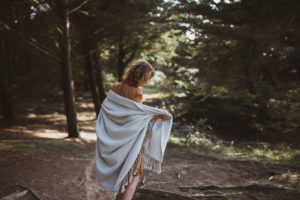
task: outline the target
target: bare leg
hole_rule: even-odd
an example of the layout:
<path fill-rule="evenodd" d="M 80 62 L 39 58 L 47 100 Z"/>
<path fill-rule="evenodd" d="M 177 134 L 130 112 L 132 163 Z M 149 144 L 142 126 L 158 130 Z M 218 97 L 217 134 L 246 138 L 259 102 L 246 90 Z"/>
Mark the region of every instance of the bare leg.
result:
<path fill-rule="evenodd" d="M 136 187 L 139 181 L 140 175 L 136 176 L 133 176 L 132 182 L 127 185 L 123 194 L 122 195 L 121 199 L 124 200 L 131 200 L 133 196 L 136 189 Z"/>

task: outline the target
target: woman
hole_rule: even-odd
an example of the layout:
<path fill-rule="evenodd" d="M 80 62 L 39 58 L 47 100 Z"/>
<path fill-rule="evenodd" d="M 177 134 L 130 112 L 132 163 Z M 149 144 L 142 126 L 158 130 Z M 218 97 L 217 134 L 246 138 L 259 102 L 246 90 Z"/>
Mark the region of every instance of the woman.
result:
<path fill-rule="evenodd" d="M 125 97 L 135 101 L 142 104 L 143 98 L 143 93 L 139 87 L 144 85 L 149 82 L 151 78 L 153 78 L 154 74 L 154 70 L 151 64 L 146 61 L 142 60 L 138 60 L 138 61 L 132 64 L 122 78 L 122 82 L 116 83 L 111 89 L 118 94 Z M 134 177 L 132 182 L 126 187 L 124 194 L 119 192 L 117 199 L 124 200 L 130 200 L 133 196 L 141 175 L 143 174 L 142 165 L 142 161 L 137 173 Z M 165 120 L 170 118 L 170 116 L 166 114 L 164 115 L 156 115 L 151 119 L 154 120 L 160 118 Z"/>
<path fill-rule="evenodd" d="M 154 70 L 151 64 L 144 60 L 138 60 L 131 65 L 126 71 L 121 82 L 116 83 L 111 89 L 102 104 L 96 123 L 96 132 L 97 136 L 96 149 L 96 168 L 98 181 L 101 186 L 109 190 L 114 190 L 114 195 L 113 199 L 124 200 L 131 200 L 133 196 L 140 178 L 143 173 L 143 168 L 161 174 L 161 165 L 163 161 L 163 156 L 171 130 L 173 117 L 168 111 L 142 104 L 143 94 L 139 87 L 147 83 L 154 75 Z"/>

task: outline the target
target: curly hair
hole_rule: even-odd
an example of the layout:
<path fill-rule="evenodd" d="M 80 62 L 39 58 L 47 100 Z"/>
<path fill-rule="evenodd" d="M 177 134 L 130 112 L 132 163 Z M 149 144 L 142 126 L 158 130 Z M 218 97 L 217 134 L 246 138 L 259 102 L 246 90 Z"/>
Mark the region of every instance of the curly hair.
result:
<path fill-rule="evenodd" d="M 154 69 L 152 65 L 148 62 L 142 59 L 141 59 L 132 63 L 127 69 L 122 78 L 122 82 L 124 82 L 131 86 L 138 87 L 139 83 L 142 81 L 149 81 L 154 75 Z"/>

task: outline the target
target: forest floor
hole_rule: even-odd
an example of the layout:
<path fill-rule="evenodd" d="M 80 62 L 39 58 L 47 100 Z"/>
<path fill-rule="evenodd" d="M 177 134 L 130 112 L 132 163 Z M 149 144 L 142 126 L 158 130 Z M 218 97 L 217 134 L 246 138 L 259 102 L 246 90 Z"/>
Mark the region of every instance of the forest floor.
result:
<path fill-rule="evenodd" d="M 0 124 L 0 198 L 12 194 L 15 186 L 20 186 L 30 189 L 39 199 L 48 200 L 84 200 L 100 200 L 111 199 L 112 193 L 101 188 L 96 182 L 95 167 L 95 145 L 96 137 L 94 128 L 95 122 L 95 115 L 89 94 L 83 93 L 76 97 L 79 126 L 81 138 L 68 140 L 66 132 L 64 110 L 62 96 L 51 96 L 32 101 L 25 100 L 18 104 L 19 109 L 13 121 Z M 163 171 L 160 175 L 144 170 L 144 175 L 139 184 L 134 199 L 173 199 L 257 199 L 300 199 L 300 170 L 299 159 L 275 164 L 268 162 L 258 162 L 251 160 L 225 159 L 192 153 L 188 148 L 169 142 L 166 150 L 162 167 Z M 145 95 L 146 101 L 151 99 L 150 95 Z"/>

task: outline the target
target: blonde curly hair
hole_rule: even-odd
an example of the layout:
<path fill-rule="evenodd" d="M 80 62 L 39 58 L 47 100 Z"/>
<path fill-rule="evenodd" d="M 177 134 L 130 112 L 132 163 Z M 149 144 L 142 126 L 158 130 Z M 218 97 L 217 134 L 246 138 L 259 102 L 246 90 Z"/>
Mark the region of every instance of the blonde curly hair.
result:
<path fill-rule="evenodd" d="M 141 59 L 132 63 L 126 70 L 122 78 L 122 82 L 124 82 L 131 86 L 138 87 L 140 82 L 142 81 L 146 81 L 148 82 L 154 75 L 155 74 L 153 66 L 148 62 L 145 60 Z"/>

